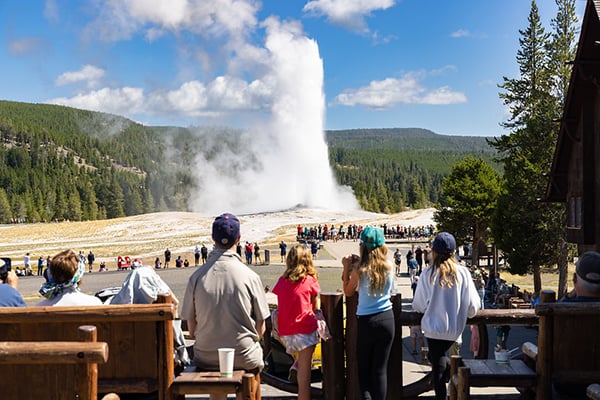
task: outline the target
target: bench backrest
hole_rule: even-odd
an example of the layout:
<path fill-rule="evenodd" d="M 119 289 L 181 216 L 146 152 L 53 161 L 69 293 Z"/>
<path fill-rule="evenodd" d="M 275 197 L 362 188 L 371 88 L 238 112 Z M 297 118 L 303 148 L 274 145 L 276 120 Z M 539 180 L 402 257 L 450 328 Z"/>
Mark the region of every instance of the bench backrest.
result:
<path fill-rule="evenodd" d="M 58 400 L 65 400 L 78 398 L 82 400 L 97 400 L 98 371 L 97 364 L 107 362 L 109 349 L 106 343 L 96 341 L 96 328 L 92 326 L 83 326 L 79 328 L 79 341 L 0 341 L 0 368 L 1 372 L 0 387 L 1 398 L 6 400 L 51 398 Z"/>
<path fill-rule="evenodd" d="M 537 369 L 539 380 L 538 391 L 542 390 L 538 398 L 551 398 L 552 382 L 567 384 L 577 384 L 584 385 L 600 381 L 600 303 L 560 303 L 538 304 L 534 312 L 539 316 L 539 327 Z"/>
<path fill-rule="evenodd" d="M 76 307 L 0 307 L 0 341 L 28 341 L 55 340 L 64 341 L 77 340 L 77 327 L 81 325 L 96 325 L 98 341 L 107 342 L 111 353 L 108 362 L 98 367 L 98 392 L 103 393 L 113 392 L 120 393 L 150 393 L 158 390 L 159 399 L 166 399 L 174 374 L 172 321 L 174 317 L 174 306 L 170 304 L 155 304 L 139 305 L 116 305 Z"/>

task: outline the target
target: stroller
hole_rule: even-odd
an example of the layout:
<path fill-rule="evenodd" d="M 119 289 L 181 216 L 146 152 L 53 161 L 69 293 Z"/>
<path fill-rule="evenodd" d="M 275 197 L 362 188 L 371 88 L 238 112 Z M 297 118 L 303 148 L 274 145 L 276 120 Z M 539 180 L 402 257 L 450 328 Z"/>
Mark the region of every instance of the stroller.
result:
<path fill-rule="evenodd" d="M 290 381 L 290 369 L 297 358 L 297 354 L 288 354 L 284 345 L 278 335 L 277 330 L 277 312 L 272 312 L 271 317 L 271 321 L 273 325 L 269 339 L 269 344 L 265 358 L 265 366 L 263 372 L 283 380 Z M 316 345 L 313 355 L 311 374 L 311 382 L 314 383 L 322 381 L 322 374 L 321 343 Z"/>

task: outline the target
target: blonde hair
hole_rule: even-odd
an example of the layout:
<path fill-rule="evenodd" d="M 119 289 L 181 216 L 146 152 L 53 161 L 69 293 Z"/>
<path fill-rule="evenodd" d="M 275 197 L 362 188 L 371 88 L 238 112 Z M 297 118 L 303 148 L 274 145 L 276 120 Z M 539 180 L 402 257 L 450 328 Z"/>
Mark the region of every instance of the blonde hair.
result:
<path fill-rule="evenodd" d="M 283 277 L 288 279 L 294 282 L 298 282 L 305 278 L 308 275 L 314 276 L 315 278 L 319 277 L 313 265 L 312 255 L 308 249 L 301 245 L 293 246 L 288 253 L 286 260 L 286 269 L 283 274 Z"/>
<path fill-rule="evenodd" d="M 373 248 L 366 246 L 360 244 L 360 263 L 358 268 L 359 276 L 361 280 L 366 276 L 369 280 L 369 291 L 371 295 L 379 295 L 383 294 L 387 281 L 387 276 L 391 270 L 390 266 L 387 260 L 387 254 L 388 250 L 385 244 L 381 246 Z"/>
<path fill-rule="evenodd" d="M 433 265 L 431 266 L 432 270 L 430 276 L 430 282 L 433 283 L 435 273 L 437 268 L 439 271 L 439 278 L 438 283 L 440 287 L 453 287 L 457 280 L 457 264 L 455 260 L 455 252 L 443 254 L 439 254 L 432 250 L 433 256 Z"/>

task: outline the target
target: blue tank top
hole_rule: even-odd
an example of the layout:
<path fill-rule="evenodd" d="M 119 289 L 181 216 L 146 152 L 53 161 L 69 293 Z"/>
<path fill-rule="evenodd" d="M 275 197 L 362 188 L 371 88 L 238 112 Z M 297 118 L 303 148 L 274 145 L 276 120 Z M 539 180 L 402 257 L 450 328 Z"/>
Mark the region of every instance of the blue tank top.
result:
<path fill-rule="evenodd" d="M 372 295 L 370 292 L 368 276 L 364 273 L 360 280 L 359 287 L 359 296 L 357 310 L 357 316 L 366 315 L 371 315 L 392 309 L 392 304 L 390 299 L 390 295 L 393 282 L 393 277 L 391 273 L 388 273 L 385 286 L 382 295 Z"/>

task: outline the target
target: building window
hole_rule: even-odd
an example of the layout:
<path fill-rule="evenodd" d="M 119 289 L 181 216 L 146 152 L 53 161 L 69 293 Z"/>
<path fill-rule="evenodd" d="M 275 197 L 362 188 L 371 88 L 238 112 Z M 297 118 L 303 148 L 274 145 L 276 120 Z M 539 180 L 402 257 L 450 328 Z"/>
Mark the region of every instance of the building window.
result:
<path fill-rule="evenodd" d="M 582 197 L 571 197 L 569 200 L 569 204 L 568 227 L 570 228 L 582 228 Z"/>

